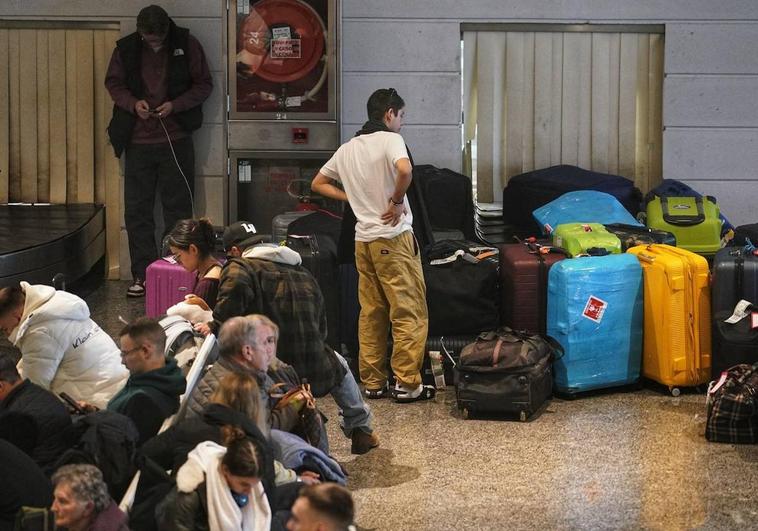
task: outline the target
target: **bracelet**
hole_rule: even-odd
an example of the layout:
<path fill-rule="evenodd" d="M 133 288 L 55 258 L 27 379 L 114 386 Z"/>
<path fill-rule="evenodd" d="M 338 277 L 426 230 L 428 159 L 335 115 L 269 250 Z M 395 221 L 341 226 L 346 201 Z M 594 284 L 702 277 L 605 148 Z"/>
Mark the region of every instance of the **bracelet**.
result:
<path fill-rule="evenodd" d="M 398 206 L 403 204 L 403 201 L 402 198 L 400 202 L 395 202 L 393 198 L 391 196 L 389 199 L 392 204 Z"/>

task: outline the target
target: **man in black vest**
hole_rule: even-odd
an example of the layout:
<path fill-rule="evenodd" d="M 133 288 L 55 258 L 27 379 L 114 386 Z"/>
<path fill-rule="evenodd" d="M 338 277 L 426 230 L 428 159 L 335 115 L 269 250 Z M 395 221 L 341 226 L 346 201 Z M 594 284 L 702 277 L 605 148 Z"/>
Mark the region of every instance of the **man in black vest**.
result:
<path fill-rule="evenodd" d="M 155 223 L 153 214 L 156 190 L 160 190 L 165 231 L 171 230 L 178 219 L 193 218 L 194 160 L 192 133 L 202 125 L 202 103 L 212 92 L 212 80 L 202 47 L 186 28 L 177 27 L 162 7 L 151 5 L 141 10 L 137 18 L 137 31 L 119 40 L 113 53 L 105 80 L 105 85 L 114 102 L 113 116 L 108 128 L 111 143 L 118 158 L 125 152 L 124 214 L 129 243 L 133 282 L 126 295 L 137 297 L 144 295 L 145 269 L 158 255 L 154 239 Z"/>

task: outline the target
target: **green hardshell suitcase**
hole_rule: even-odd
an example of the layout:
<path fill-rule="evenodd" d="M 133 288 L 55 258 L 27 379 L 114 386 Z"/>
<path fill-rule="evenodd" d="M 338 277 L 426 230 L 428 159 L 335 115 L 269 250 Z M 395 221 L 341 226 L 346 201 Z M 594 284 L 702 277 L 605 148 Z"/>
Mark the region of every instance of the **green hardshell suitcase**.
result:
<path fill-rule="evenodd" d="M 609 254 L 616 254 L 621 253 L 621 243 L 619 238 L 607 230 L 601 223 L 567 223 L 558 225 L 552 235 L 554 245 L 565 250 L 569 257 L 590 254 L 606 254 L 601 250 L 605 250 Z"/>
<path fill-rule="evenodd" d="M 671 232 L 675 236 L 678 247 L 706 256 L 713 256 L 721 247 L 721 228 L 720 211 L 715 199 L 709 196 L 699 197 L 656 197 L 647 203 L 646 212 L 647 216 L 646 223 L 648 227 Z"/>

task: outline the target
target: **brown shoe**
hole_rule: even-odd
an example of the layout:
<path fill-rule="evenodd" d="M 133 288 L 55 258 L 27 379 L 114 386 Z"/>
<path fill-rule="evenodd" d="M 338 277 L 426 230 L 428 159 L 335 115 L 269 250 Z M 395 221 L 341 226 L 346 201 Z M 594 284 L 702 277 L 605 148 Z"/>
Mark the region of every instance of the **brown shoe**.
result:
<path fill-rule="evenodd" d="M 360 455 L 366 453 L 373 448 L 379 446 L 379 437 L 374 433 L 368 433 L 360 429 L 354 429 L 352 435 L 351 453 Z"/>

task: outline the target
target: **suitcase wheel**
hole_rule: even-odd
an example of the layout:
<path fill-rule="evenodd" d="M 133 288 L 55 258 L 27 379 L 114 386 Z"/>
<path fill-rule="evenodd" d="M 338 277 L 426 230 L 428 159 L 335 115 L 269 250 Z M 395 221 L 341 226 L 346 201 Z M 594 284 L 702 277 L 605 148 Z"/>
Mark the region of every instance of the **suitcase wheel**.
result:
<path fill-rule="evenodd" d="M 470 411 L 468 410 L 469 409 L 464 407 L 460 409 L 460 414 L 462 419 L 465 420 L 469 419 L 470 417 Z"/>
<path fill-rule="evenodd" d="M 519 420 L 522 422 L 526 422 L 527 420 L 527 414 L 525 411 L 521 411 L 519 416 Z"/>
<path fill-rule="evenodd" d="M 677 397 L 680 396 L 681 392 L 679 388 L 675 387 L 670 387 L 669 389 L 673 397 Z"/>

